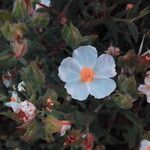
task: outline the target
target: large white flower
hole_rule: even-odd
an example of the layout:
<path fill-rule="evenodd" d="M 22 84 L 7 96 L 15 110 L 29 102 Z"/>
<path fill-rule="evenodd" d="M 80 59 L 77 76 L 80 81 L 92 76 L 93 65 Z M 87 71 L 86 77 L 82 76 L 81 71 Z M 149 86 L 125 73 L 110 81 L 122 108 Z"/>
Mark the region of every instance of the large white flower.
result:
<path fill-rule="evenodd" d="M 144 140 L 141 141 L 140 148 L 139 150 L 150 150 L 150 141 L 144 139 Z"/>
<path fill-rule="evenodd" d="M 141 84 L 138 88 L 139 91 L 146 95 L 147 99 L 147 102 L 150 103 L 150 72 L 149 70 L 146 74 L 146 76 L 144 80 L 145 84 Z"/>
<path fill-rule="evenodd" d="M 81 101 L 85 100 L 88 96 L 90 94 L 99 99 L 103 98 L 109 95 L 114 91 L 116 87 L 116 83 L 111 79 L 110 78 L 114 77 L 116 74 L 115 65 L 116 67 L 115 62 L 112 56 L 107 54 L 103 54 L 98 57 L 97 51 L 95 47 L 89 45 L 87 46 L 81 46 L 75 50 L 74 49 L 73 56 L 74 57 L 68 57 L 64 59 L 59 67 L 59 76 L 62 81 L 66 82 L 65 87 L 67 91 L 72 97 L 73 98 Z"/>

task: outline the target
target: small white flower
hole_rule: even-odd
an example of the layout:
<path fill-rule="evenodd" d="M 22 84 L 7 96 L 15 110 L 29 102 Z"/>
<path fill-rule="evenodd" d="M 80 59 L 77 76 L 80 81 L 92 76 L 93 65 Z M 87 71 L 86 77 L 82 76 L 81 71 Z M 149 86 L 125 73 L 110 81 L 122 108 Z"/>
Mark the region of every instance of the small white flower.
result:
<path fill-rule="evenodd" d="M 24 102 L 17 102 L 13 101 L 4 103 L 5 106 L 10 107 L 12 108 L 15 113 L 22 114 L 19 116 L 21 116 L 20 120 L 21 119 L 25 122 L 29 122 L 35 117 L 36 107 L 31 103 L 25 100 Z"/>
<path fill-rule="evenodd" d="M 147 102 L 150 103 L 150 72 L 149 70 L 146 74 L 146 76 L 144 80 L 145 84 L 141 84 L 138 88 L 139 91 L 146 95 L 147 99 Z"/>
<path fill-rule="evenodd" d="M 40 3 L 48 7 L 50 6 L 51 2 L 51 0 L 41 0 Z M 44 7 L 40 6 L 42 5 L 36 4 L 36 6 L 35 10 L 42 8 Z"/>
<path fill-rule="evenodd" d="M 139 150 L 150 150 L 150 141 L 144 139 L 144 140 L 141 141 L 140 148 Z"/>
<path fill-rule="evenodd" d="M 68 121 L 62 121 L 62 126 L 60 136 L 64 136 L 67 130 L 69 130 L 71 127 L 71 123 Z"/>
<path fill-rule="evenodd" d="M 23 81 L 19 83 L 18 86 L 18 91 L 22 92 L 26 92 L 25 85 L 24 81 Z"/>
<path fill-rule="evenodd" d="M 114 80 L 110 79 L 111 78 L 115 76 L 116 76 L 115 63 L 114 59 L 111 55 L 105 54 L 101 55 L 98 57 L 97 51 L 95 47 L 88 45 L 90 46 L 81 46 L 75 50 L 74 49 L 73 56 L 74 57 L 68 57 L 64 59 L 59 67 L 59 76 L 62 81 L 66 82 L 65 87 L 72 98 L 82 101 L 86 99 L 88 96 L 90 94 L 94 96 L 99 99 L 103 98 L 109 95 L 115 90 L 116 86 L 116 84 Z"/>

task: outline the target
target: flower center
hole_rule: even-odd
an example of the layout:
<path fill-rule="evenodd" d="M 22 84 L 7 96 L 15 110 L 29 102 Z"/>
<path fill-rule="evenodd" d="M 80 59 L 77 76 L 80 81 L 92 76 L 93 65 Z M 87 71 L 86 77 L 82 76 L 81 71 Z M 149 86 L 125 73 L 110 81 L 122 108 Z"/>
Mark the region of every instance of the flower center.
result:
<path fill-rule="evenodd" d="M 84 67 L 86 68 L 83 68 L 80 74 L 81 80 L 83 82 L 89 82 L 93 81 L 95 75 L 94 71 L 90 68 Z"/>

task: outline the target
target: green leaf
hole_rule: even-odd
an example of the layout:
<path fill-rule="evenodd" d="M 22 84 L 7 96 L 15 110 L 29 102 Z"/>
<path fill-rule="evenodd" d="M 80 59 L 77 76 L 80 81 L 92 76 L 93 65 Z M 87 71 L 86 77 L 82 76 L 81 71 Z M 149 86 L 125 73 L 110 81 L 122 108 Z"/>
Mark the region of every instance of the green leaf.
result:
<path fill-rule="evenodd" d="M 125 39 L 132 48 L 134 47 L 133 44 L 131 37 L 128 32 L 124 32 L 124 37 Z"/>
<path fill-rule="evenodd" d="M 12 17 L 11 11 L 10 13 L 8 10 L 0 10 L 0 21 L 4 22 L 5 21 L 10 20 Z"/>
<path fill-rule="evenodd" d="M 35 27 L 44 28 L 48 25 L 49 21 L 49 17 L 47 13 L 37 13 L 31 18 L 32 20 L 32 21 L 30 25 L 30 27 Z"/>
<path fill-rule="evenodd" d="M 129 149 L 136 149 L 136 143 L 137 145 L 136 141 L 139 140 L 138 138 L 140 134 L 138 133 L 140 132 L 138 128 L 135 126 L 134 125 L 131 129 L 130 127 L 127 128 L 125 133 L 123 133 L 123 137 L 124 137 L 128 144 Z"/>
<path fill-rule="evenodd" d="M 129 32 L 131 33 L 131 35 L 135 42 L 139 41 L 138 40 L 138 36 L 139 38 L 138 34 L 139 35 L 137 26 L 133 23 L 129 23 L 131 24 L 127 24 Z"/>
<path fill-rule="evenodd" d="M 5 51 L 1 53 L 0 54 L 0 66 L 1 70 L 6 71 L 10 69 L 11 67 L 15 66 L 18 62 L 18 60 L 17 60 L 12 56 L 10 51 Z"/>
<path fill-rule="evenodd" d="M 118 76 L 118 78 L 119 88 L 121 92 L 134 98 L 135 100 L 138 96 L 138 93 L 136 81 L 134 76 L 129 77 L 123 76 L 125 75 L 122 75 Z"/>
<path fill-rule="evenodd" d="M 139 128 L 140 129 L 142 129 L 143 125 L 141 121 L 138 117 L 137 115 L 130 111 L 124 110 L 121 111 L 121 112 L 131 123 L 132 121 L 132 125 L 133 124 Z"/>
<path fill-rule="evenodd" d="M 41 90 L 42 86 L 45 81 L 45 77 L 43 73 L 39 68 L 36 61 L 31 62 L 27 67 L 22 68 L 22 70 L 20 71 L 22 78 L 22 79 L 25 83 L 26 84 L 27 92 L 31 97 L 32 95 L 34 99 L 35 97 L 35 93 L 39 92 L 39 94 L 41 94 Z"/>
<path fill-rule="evenodd" d="M 44 133 L 42 138 L 49 142 L 53 141 L 54 140 L 53 136 L 53 132 L 54 133 L 60 132 L 60 129 L 58 123 L 57 125 L 57 121 L 60 121 L 58 120 L 52 116 L 50 115 L 48 116 L 43 120 L 44 124 Z"/>
<path fill-rule="evenodd" d="M 32 120 L 34 121 L 27 123 L 29 124 L 25 124 L 19 128 L 24 128 L 26 130 L 23 136 L 21 137 L 24 141 L 29 142 L 35 141 L 39 139 L 43 139 L 47 141 L 48 142 L 50 142 L 54 141 L 53 134 L 54 133 L 60 132 L 59 120 L 58 120 L 51 115 L 49 115 L 45 118 L 43 118 L 42 122 L 37 120 Z"/>
<path fill-rule="evenodd" d="M 20 122 L 21 124 L 21 122 L 18 117 L 16 113 L 12 112 L 0 112 L 0 115 L 2 115 L 13 120 L 17 122 Z"/>
<path fill-rule="evenodd" d="M 4 37 L 9 40 L 11 39 L 11 28 L 9 22 L 7 22 L 1 27 L 1 31 Z"/>
<path fill-rule="evenodd" d="M 112 98 L 116 105 L 117 104 L 120 108 L 124 109 L 128 109 L 132 108 L 133 99 L 129 96 L 124 95 L 120 93 L 116 93 L 118 94 L 115 94 Z"/>
<path fill-rule="evenodd" d="M 8 96 L 5 95 L 4 92 L 0 92 L 0 101 L 5 102 L 8 100 Z"/>
<path fill-rule="evenodd" d="M 31 122 L 27 124 L 25 124 L 19 128 L 25 128 L 26 130 L 23 136 L 21 136 L 22 139 L 27 142 L 31 142 L 37 140 L 42 137 L 42 135 L 44 131 L 43 127 L 40 122 L 34 120 L 34 121 Z"/>
<path fill-rule="evenodd" d="M 26 5 L 24 0 L 15 0 L 15 1 L 12 13 L 13 13 L 13 17 L 16 19 L 21 19 L 25 17 L 27 13 Z"/>
<path fill-rule="evenodd" d="M 66 118 L 71 122 L 74 124 L 78 125 L 79 126 L 85 126 L 87 122 L 88 118 L 88 116 L 84 113 L 78 111 L 74 111 L 74 112 L 68 114 Z"/>
<path fill-rule="evenodd" d="M 24 35 L 22 34 L 27 31 L 26 25 L 23 23 L 15 23 L 17 24 L 13 23 L 13 24 L 8 22 L 8 21 L 1 27 L 1 31 L 3 35 L 6 39 L 10 41 L 10 40 L 14 40 L 14 36 L 15 38 L 16 34 L 19 34 L 20 36 Z"/>
<path fill-rule="evenodd" d="M 147 7 L 140 11 L 140 12 L 139 16 L 142 17 L 146 16 L 146 15 L 150 14 L 150 6 L 147 6 Z"/>
<path fill-rule="evenodd" d="M 74 48 L 78 47 L 81 42 L 82 38 L 82 36 L 78 29 L 74 26 L 73 25 L 73 24 L 68 25 L 70 26 L 64 26 L 62 30 L 62 36 L 63 38 L 70 47 Z"/>

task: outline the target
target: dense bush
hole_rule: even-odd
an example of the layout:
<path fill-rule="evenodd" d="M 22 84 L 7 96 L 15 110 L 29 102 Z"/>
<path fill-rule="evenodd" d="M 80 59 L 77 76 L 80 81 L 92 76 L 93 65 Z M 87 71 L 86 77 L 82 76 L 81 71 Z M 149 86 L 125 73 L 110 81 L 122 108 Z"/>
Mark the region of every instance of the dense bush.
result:
<path fill-rule="evenodd" d="M 150 104 L 150 72 L 148 72 L 150 68 L 150 34 L 149 30 L 150 24 L 150 8 L 148 0 L 51 0 L 51 3 L 41 0 L 0 0 L 0 149 L 17 150 L 17 149 L 26 150 L 34 149 L 47 150 L 71 149 L 74 150 L 80 149 L 93 150 L 134 150 L 139 149 L 141 140 L 145 139 L 150 140 Z M 102 85 L 96 84 L 102 88 L 93 89 L 88 98 L 83 98 L 85 93 L 82 87 L 71 87 L 75 91 L 71 91 L 68 79 L 75 80 L 76 71 L 72 76 L 71 71 L 76 68 L 73 62 L 65 63 L 68 58 L 76 55 L 81 58 L 80 63 L 85 59 L 88 64 L 93 63 L 93 51 L 96 53 L 96 49 L 104 64 L 96 66 L 109 78 L 113 77 L 113 88 L 108 90 L 110 83 Z M 92 81 L 96 73 L 85 66 L 81 73 L 81 82 L 87 84 Z M 91 56 L 87 53 L 91 50 Z M 83 52 L 81 57 L 81 51 Z M 84 56 L 88 59 L 87 61 Z"/>

